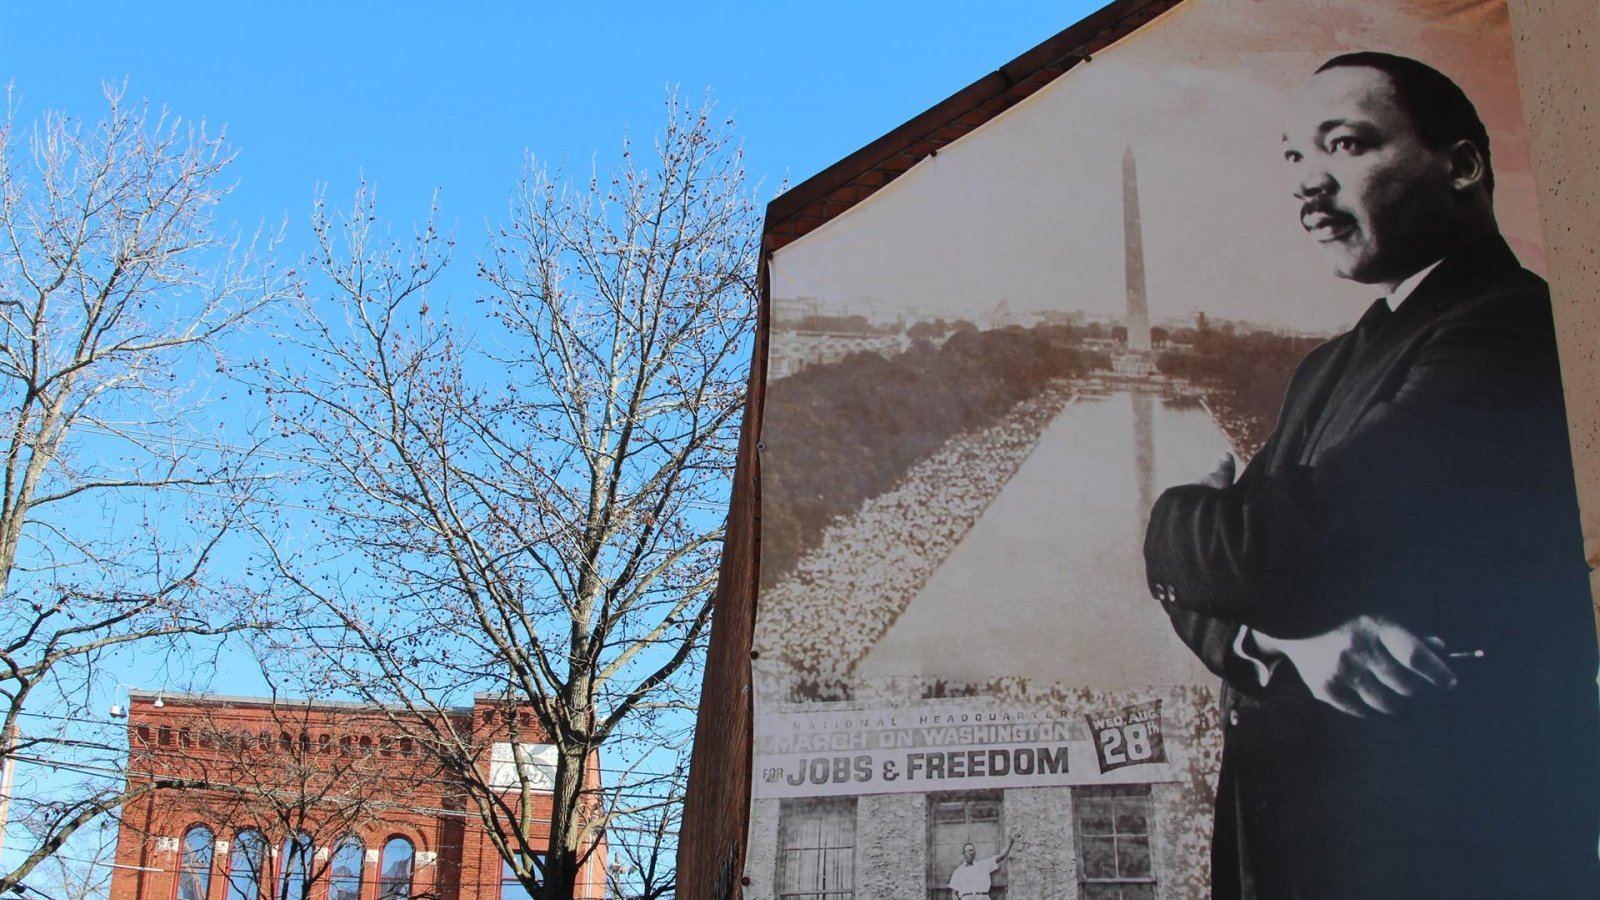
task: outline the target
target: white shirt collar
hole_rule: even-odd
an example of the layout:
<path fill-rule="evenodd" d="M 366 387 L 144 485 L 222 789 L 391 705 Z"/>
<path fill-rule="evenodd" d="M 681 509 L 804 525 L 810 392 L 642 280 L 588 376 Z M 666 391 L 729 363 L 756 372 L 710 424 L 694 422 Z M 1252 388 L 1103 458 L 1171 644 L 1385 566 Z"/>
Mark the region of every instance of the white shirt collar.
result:
<path fill-rule="evenodd" d="M 1403 280 L 1387 298 L 1387 303 L 1391 311 L 1397 310 L 1401 304 L 1413 293 L 1416 288 L 1443 260 L 1437 260 Z"/>

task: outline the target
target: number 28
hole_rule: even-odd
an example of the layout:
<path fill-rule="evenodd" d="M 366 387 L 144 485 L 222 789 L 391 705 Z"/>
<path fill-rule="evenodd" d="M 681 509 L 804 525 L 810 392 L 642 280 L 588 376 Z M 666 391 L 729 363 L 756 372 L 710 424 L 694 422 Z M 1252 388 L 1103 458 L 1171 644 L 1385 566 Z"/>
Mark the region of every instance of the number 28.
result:
<path fill-rule="evenodd" d="M 1149 741 L 1148 726 L 1144 723 L 1138 722 L 1126 725 L 1119 729 L 1107 729 L 1101 733 L 1100 738 L 1103 758 L 1107 764 L 1119 764 L 1127 762 L 1139 762 L 1150 758 L 1153 752 Z"/>

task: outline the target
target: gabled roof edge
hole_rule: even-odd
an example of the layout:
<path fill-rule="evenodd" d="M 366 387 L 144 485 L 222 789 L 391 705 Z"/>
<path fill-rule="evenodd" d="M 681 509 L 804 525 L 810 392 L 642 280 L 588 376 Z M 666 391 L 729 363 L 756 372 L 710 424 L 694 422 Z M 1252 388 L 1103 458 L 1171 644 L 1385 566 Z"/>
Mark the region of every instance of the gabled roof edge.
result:
<path fill-rule="evenodd" d="M 770 253 L 806 234 L 859 203 L 941 147 L 984 124 L 1100 51 L 1178 4 L 1183 0 L 1115 0 L 769 202 L 763 234 L 763 252 Z"/>

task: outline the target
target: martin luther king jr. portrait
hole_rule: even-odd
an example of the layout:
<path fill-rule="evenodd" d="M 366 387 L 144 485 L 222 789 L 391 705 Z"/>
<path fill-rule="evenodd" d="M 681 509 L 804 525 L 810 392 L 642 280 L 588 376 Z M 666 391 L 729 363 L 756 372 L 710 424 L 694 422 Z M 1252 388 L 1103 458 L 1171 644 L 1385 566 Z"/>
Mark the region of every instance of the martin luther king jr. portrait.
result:
<path fill-rule="evenodd" d="M 1196 481 L 1165 490 L 1151 511 L 1144 551 L 1149 585 L 1181 638 L 1223 681 L 1224 748 L 1212 837 L 1214 898 L 1600 898 L 1600 707 L 1596 698 L 1596 640 L 1580 532 L 1548 288 L 1513 255 L 1496 224 L 1491 141 L 1471 101 L 1447 75 L 1408 57 L 1362 52 L 1335 57 L 1316 70 L 1288 101 L 1282 143 L 1286 227 L 1300 227 L 1335 276 L 1369 287 L 1375 301 L 1353 328 L 1311 351 L 1290 380 L 1274 433 L 1236 477 L 1231 457 Z"/>

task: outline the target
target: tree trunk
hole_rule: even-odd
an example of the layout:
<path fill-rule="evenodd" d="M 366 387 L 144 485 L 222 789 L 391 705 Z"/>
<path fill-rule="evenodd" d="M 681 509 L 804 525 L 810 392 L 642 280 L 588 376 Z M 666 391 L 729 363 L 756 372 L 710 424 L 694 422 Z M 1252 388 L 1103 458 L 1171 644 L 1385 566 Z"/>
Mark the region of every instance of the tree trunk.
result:
<path fill-rule="evenodd" d="M 546 863 L 543 900 L 573 900 L 582 862 L 589 848 L 585 846 L 584 835 L 586 819 L 583 797 L 588 754 L 583 748 L 564 744 L 558 752 L 550 827 L 551 831 L 550 850 Z"/>

